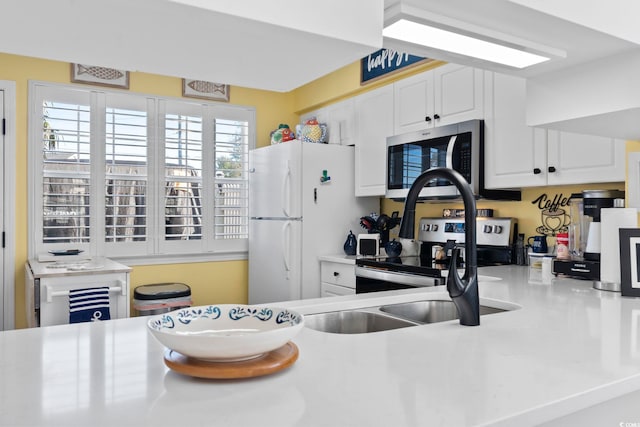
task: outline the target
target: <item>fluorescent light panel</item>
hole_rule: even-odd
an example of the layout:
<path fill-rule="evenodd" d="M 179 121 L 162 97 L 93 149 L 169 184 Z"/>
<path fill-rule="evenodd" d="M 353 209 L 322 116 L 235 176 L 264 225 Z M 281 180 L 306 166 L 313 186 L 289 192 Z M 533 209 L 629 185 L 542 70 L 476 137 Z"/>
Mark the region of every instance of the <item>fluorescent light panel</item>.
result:
<path fill-rule="evenodd" d="M 454 53 L 477 58 L 518 68 L 523 68 L 549 60 L 550 58 L 478 39 L 403 19 L 401 19 L 383 29 L 383 36 L 386 37 Z"/>

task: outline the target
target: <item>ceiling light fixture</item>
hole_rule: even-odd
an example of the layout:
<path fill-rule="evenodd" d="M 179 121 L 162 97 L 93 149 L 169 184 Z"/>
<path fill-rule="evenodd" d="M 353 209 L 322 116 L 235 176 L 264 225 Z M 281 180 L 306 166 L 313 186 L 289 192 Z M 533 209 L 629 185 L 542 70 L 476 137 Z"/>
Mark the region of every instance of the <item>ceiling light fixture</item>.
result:
<path fill-rule="evenodd" d="M 547 61 L 551 58 L 492 42 L 423 24 L 404 19 L 400 19 L 383 28 L 383 36 L 388 38 L 425 46 L 431 48 L 476 58 L 521 69 Z"/>

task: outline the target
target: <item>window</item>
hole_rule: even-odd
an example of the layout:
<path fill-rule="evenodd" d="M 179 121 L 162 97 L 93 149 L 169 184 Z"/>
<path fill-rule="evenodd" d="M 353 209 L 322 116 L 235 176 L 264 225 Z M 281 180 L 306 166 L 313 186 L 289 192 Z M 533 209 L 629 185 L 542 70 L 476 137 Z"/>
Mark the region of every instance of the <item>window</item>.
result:
<path fill-rule="evenodd" d="M 202 201 L 201 197 L 202 181 L 202 155 L 203 151 L 202 134 L 202 118 L 198 117 L 175 114 L 166 114 L 165 119 L 165 163 L 164 167 L 165 181 L 165 240 L 189 240 L 202 238 Z"/>
<path fill-rule="evenodd" d="M 96 255 L 141 257 L 178 254 L 226 254 L 246 251 L 248 226 L 248 150 L 254 146 L 255 110 L 243 107 L 189 101 L 40 83 L 31 83 L 30 90 L 30 214 L 30 255 L 63 248 L 81 249 Z"/>

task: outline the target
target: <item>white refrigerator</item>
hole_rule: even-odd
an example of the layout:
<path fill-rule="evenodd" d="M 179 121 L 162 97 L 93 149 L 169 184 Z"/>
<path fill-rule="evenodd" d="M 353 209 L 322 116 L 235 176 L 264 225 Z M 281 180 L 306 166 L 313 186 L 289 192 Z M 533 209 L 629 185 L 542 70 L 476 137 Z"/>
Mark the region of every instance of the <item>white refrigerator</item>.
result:
<path fill-rule="evenodd" d="M 248 299 L 251 304 L 320 297 L 320 267 L 319 256 L 343 253 L 343 245 L 351 229 L 357 235 L 361 230 L 359 223 L 360 217 L 373 212 L 379 212 L 379 197 L 356 198 L 354 188 L 354 147 L 331 144 L 304 143 L 296 140 L 251 150 L 249 160 L 249 278 Z"/>

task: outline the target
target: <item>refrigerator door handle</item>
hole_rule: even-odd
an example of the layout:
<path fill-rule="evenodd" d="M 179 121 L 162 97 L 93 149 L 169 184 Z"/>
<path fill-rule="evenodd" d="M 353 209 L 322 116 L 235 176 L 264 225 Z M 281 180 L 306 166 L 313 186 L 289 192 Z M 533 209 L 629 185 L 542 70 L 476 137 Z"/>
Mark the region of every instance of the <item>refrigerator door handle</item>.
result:
<path fill-rule="evenodd" d="M 288 206 L 290 203 L 290 191 L 288 191 L 288 186 L 290 186 L 291 178 L 291 170 L 289 161 L 287 161 L 286 173 L 283 180 L 282 185 L 282 197 L 281 199 L 283 204 L 282 209 L 285 217 L 290 217 L 290 206 Z"/>
<path fill-rule="evenodd" d="M 291 225 L 291 221 L 286 221 L 282 229 L 282 248 L 283 260 L 286 272 L 290 272 L 290 249 L 291 245 L 287 243 L 289 243 Z"/>

